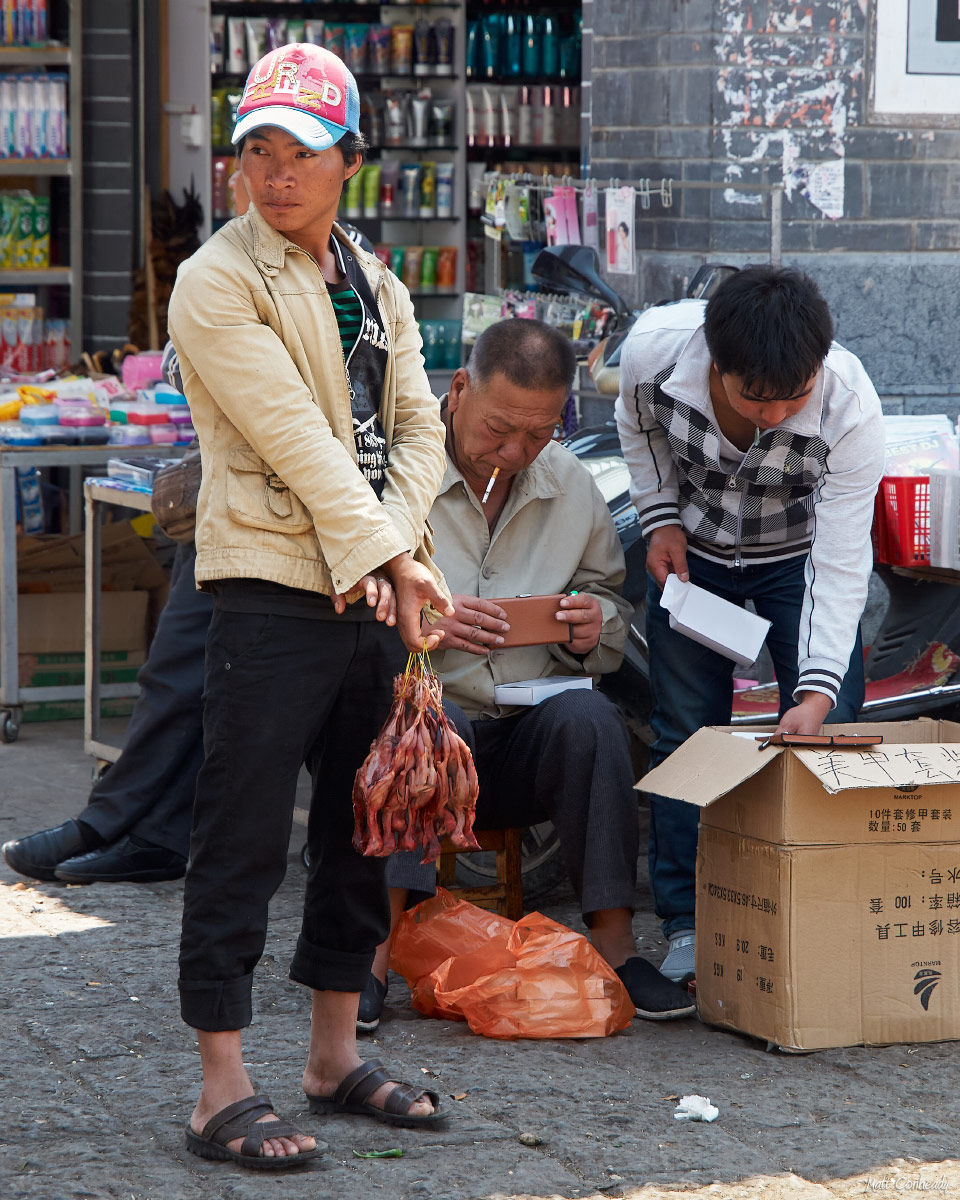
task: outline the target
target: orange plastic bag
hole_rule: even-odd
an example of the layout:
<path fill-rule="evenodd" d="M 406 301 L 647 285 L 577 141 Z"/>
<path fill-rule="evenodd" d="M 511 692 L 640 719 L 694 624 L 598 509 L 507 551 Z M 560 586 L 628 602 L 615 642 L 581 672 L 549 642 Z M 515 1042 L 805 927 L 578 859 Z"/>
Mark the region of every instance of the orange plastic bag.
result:
<path fill-rule="evenodd" d="M 618 976 L 584 937 L 536 912 L 515 923 L 455 899 L 441 889 L 437 895 L 404 915 L 394 935 L 391 967 L 404 975 L 412 990 L 414 1008 L 427 1015 L 466 1021 L 474 1032 L 499 1039 L 607 1036 L 628 1026 L 636 1010 Z"/>

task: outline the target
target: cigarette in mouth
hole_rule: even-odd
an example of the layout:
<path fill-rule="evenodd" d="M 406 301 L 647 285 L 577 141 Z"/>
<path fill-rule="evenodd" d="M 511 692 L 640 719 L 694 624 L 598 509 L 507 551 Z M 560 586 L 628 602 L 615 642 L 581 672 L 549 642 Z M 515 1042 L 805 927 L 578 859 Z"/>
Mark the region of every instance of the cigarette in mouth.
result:
<path fill-rule="evenodd" d="M 486 505 L 495 482 L 500 472 L 500 467 L 495 467 L 492 473 L 486 488 L 484 492 L 481 504 Z"/>

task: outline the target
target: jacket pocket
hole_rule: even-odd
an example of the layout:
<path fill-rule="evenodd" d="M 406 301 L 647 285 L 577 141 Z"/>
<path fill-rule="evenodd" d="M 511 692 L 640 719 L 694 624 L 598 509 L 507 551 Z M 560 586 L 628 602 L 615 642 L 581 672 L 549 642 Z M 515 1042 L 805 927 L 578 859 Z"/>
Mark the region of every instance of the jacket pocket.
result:
<path fill-rule="evenodd" d="M 226 492 L 226 506 L 232 519 L 245 526 L 289 534 L 301 534 L 313 529 L 313 522 L 307 509 L 302 502 L 256 453 L 248 444 L 230 448 L 227 459 Z"/>

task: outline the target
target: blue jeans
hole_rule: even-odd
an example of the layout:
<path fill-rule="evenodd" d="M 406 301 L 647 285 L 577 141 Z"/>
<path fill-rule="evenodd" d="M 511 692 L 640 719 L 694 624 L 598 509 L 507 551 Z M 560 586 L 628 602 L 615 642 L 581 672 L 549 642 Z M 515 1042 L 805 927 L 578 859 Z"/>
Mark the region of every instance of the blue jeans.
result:
<path fill-rule="evenodd" d="M 648 575 L 646 631 L 650 657 L 650 681 L 654 704 L 651 720 L 654 737 L 650 765 L 654 768 L 702 726 L 730 724 L 733 695 L 733 662 L 670 628 L 668 612 L 660 606 L 661 591 L 652 577 Z M 688 554 L 690 581 L 741 607 L 750 599 L 759 615 L 773 622 L 765 642 L 773 660 L 780 696 L 780 715 L 795 704 L 791 694 L 797 683 L 799 627 L 804 591 L 805 555 L 777 563 L 734 569 Z M 662 921 L 665 937 L 681 929 L 694 929 L 695 873 L 699 809 L 694 805 L 650 793 L 649 870 L 655 910 Z M 835 707 L 826 719 L 827 723 L 855 722 L 865 696 L 861 637 L 859 631 Z"/>

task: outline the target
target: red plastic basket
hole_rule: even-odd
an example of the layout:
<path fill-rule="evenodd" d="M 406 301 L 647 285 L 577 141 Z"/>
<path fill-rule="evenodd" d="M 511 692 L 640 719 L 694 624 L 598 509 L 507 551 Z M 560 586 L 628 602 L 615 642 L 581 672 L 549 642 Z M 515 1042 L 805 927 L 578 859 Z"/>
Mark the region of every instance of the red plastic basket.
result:
<path fill-rule="evenodd" d="M 908 567 L 930 564 L 930 486 L 928 477 L 885 476 L 881 479 L 875 502 L 874 546 L 877 562 Z"/>

